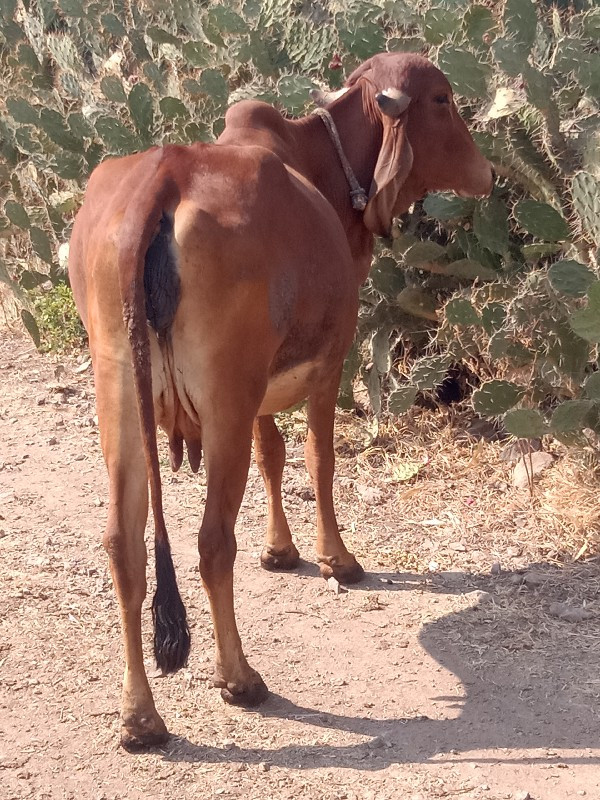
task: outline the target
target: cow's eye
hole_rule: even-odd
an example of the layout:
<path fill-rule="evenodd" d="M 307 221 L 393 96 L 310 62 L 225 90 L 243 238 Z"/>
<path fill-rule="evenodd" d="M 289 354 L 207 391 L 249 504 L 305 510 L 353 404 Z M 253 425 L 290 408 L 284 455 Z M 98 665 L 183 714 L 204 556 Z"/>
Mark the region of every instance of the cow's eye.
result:
<path fill-rule="evenodd" d="M 448 95 L 446 94 L 441 94 L 434 97 L 434 102 L 438 104 L 450 104 L 450 99 Z"/>

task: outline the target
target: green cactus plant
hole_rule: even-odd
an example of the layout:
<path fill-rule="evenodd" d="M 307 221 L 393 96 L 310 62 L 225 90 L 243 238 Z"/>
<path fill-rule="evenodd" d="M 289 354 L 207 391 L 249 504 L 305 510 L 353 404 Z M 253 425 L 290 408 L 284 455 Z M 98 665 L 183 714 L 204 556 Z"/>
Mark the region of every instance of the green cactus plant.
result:
<path fill-rule="evenodd" d="M 407 385 L 408 386 L 402 386 L 397 388 L 390 393 L 388 401 L 388 410 L 393 414 L 402 414 L 409 410 L 414 403 L 418 391 L 416 387 Z"/>
<path fill-rule="evenodd" d="M 425 356 L 414 363 L 410 375 L 410 381 L 419 391 L 433 390 L 443 382 L 447 374 L 451 363 L 451 359 L 449 355 L 441 356 Z"/>
<path fill-rule="evenodd" d="M 122 155 L 132 153 L 140 148 L 140 143 L 131 131 L 122 124 L 118 119 L 106 115 L 102 115 L 95 120 L 95 127 L 97 134 L 103 141 L 108 153 L 116 155 Z"/>
<path fill-rule="evenodd" d="M 113 102 L 113 103 L 124 104 L 127 102 L 127 96 L 124 89 L 122 81 L 117 75 L 105 75 L 100 82 L 100 89 L 108 101 Z"/>
<path fill-rule="evenodd" d="M 562 434 L 576 432 L 580 431 L 585 425 L 587 417 L 593 406 L 592 400 L 567 400 L 556 408 L 552 416 L 550 423 L 550 428 L 553 433 Z"/>
<path fill-rule="evenodd" d="M 133 86 L 127 97 L 127 103 L 131 117 L 139 135 L 143 142 L 151 142 L 153 137 L 154 115 L 154 107 L 152 94 L 148 86 L 144 82 L 139 82 Z"/>
<path fill-rule="evenodd" d="M 597 281 L 590 285 L 587 293 L 588 303 L 587 307 L 583 309 L 575 311 L 571 314 L 569 322 L 574 332 L 579 336 L 587 341 L 600 343 L 600 281 Z"/>
<path fill-rule="evenodd" d="M 575 210 L 581 222 L 583 234 L 591 239 L 596 245 L 600 247 L 600 181 L 590 173 L 582 171 L 574 176 L 571 186 L 571 194 Z"/>
<path fill-rule="evenodd" d="M 570 237 L 570 229 L 568 223 L 558 211 L 548 204 L 528 199 L 523 199 L 518 202 L 513 209 L 513 213 L 520 227 L 538 238 L 552 242 L 564 241 Z"/>
<path fill-rule="evenodd" d="M 440 221 L 445 222 L 453 220 L 461 220 L 470 217 L 474 209 L 475 201 L 469 198 L 463 198 L 451 193 L 429 193 L 425 199 L 423 206 L 426 213 L 430 216 Z"/>
<path fill-rule="evenodd" d="M 28 230 L 31 226 L 31 222 L 28 213 L 22 204 L 11 200 L 6 200 L 4 207 L 4 213 L 13 225 L 24 230 Z"/>
<path fill-rule="evenodd" d="M 548 278 L 554 290 L 562 294 L 574 297 L 583 297 L 595 279 L 594 273 L 585 265 L 573 260 L 569 260 L 565 259 L 554 263 L 550 268 L 548 272 Z"/>
<path fill-rule="evenodd" d="M 479 243 L 487 249 L 502 256 L 507 253 L 509 246 L 509 231 L 506 205 L 497 197 L 492 197 L 487 200 L 482 201 L 477 204 L 473 217 L 473 231 Z"/>
<path fill-rule="evenodd" d="M 80 139 L 72 134 L 64 117 L 57 111 L 47 108 L 41 109 L 39 124 L 42 129 L 56 145 L 64 149 L 77 153 L 82 153 L 84 148 Z"/>
<path fill-rule="evenodd" d="M 508 411 L 519 401 L 523 394 L 523 389 L 514 383 L 503 380 L 492 380 L 485 383 L 473 393 L 473 406 L 476 412 L 484 416 L 496 416 L 504 414 Z"/>
<path fill-rule="evenodd" d="M 584 384 L 584 392 L 587 398 L 596 401 L 600 401 L 600 372 L 597 371 L 588 376 Z"/>
<path fill-rule="evenodd" d="M 503 418 L 503 423 L 507 431 L 519 439 L 539 438 L 549 432 L 543 416 L 540 412 L 534 409 L 522 408 L 508 411 Z"/>
<path fill-rule="evenodd" d="M 487 98 L 487 82 L 490 76 L 490 68 L 470 51 L 452 47 L 442 50 L 438 55 L 438 66 L 444 71 L 457 94 L 470 98 Z"/>
<path fill-rule="evenodd" d="M 55 61 L 61 69 L 75 74 L 79 74 L 86 71 L 76 46 L 72 39 L 68 35 L 60 34 L 47 34 L 47 46 L 50 53 Z"/>
<path fill-rule="evenodd" d="M 493 161 L 500 178 L 491 198 L 477 201 L 434 192 L 394 226 L 394 240 L 379 242 L 370 278 L 363 290 L 360 323 L 343 401 L 351 407 L 351 388 L 363 358 L 376 364 L 362 372 L 375 408 L 404 411 L 413 403 L 419 388 L 433 385 L 448 358 L 480 364 L 484 406 L 490 378 L 506 378 L 523 392 L 523 408 L 509 409 L 503 424 L 517 436 L 535 423 L 539 432 L 548 408 L 536 416 L 534 407 L 540 400 L 558 409 L 562 400 L 590 400 L 595 372 L 596 343 L 600 342 L 600 296 L 597 283 L 600 240 L 599 61 L 600 13 L 583 0 L 579 12 L 529 0 L 506 0 L 497 9 L 484 2 L 411 0 L 395 3 L 300 4 L 290 0 L 249 0 L 236 4 L 175 0 L 169 5 L 116 2 L 109 6 L 87 0 L 44 0 L 43 5 L 5 3 L 0 9 L 3 54 L 10 69 L 5 101 L 0 101 L 0 169 L 8 194 L 0 235 L 8 241 L 7 253 L 29 253 L 31 264 L 8 260 L 7 275 L 23 303 L 48 270 L 58 276 L 54 248 L 68 233 L 85 179 L 105 155 L 126 155 L 157 141 L 210 141 L 221 131 L 226 107 L 236 99 L 256 97 L 278 104 L 290 115 L 303 112 L 312 82 L 338 87 L 358 63 L 379 50 L 427 52 L 448 74 L 484 154 Z M 393 366 L 400 356 L 411 381 L 398 387 Z"/>
<path fill-rule="evenodd" d="M 444 314 L 446 319 L 450 325 L 465 326 L 474 325 L 478 325 L 481 321 L 478 313 L 470 301 L 464 298 L 457 297 L 450 300 L 444 307 Z"/>

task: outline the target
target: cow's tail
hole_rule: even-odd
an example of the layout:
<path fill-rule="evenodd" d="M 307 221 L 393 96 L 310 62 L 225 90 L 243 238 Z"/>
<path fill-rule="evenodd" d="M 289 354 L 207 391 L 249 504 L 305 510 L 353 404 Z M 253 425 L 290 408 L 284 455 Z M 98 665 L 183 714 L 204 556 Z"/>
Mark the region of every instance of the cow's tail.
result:
<path fill-rule="evenodd" d="M 144 283 L 145 256 L 166 209 L 175 205 L 178 197 L 177 187 L 161 160 L 162 149 L 144 157 L 139 182 L 127 206 L 118 237 L 118 273 L 124 320 L 130 345 L 142 440 L 146 463 L 154 521 L 155 541 L 156 589 L 152 605 L 154 628 L 154 651 L 157 664 L 164 674 L 176 671 L 187 663 L 191 641 L 185 608 L 178 589 L 168 536 L 164 519 L 152 387 L 150 344 L 146 314 Z M 147 159 L 155 159 L 154 165 L 148 165 Z"/>

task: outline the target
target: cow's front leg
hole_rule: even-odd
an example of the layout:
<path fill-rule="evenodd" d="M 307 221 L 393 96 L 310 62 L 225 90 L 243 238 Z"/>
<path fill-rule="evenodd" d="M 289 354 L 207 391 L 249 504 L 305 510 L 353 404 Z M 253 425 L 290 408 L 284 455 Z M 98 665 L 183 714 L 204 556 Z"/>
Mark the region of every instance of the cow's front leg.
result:
<path fill-rule="evenodd" d="M 295 568 L 299 561 L 299 554 L 293 542 L 290 530 L 283 507 L 281 492 L 282 475 L 285 463 L 285 444 L 272 415 L 256 417 L 253 429 L 255 448 L 255 459 L 262 476 L 266 488 L 268 507 L 268 515 L 266 541 L 261 557 L 261 565 L 267 570 Z"/>
<path fill-rule="evenodd" d="M 121 717 L 121 742 L 126 749 L 132 750 L 163 743 L 168 737 L 167 728 L 156 710 L 143 662 L 141 623 L 141 609 L 146 593 L 146 551 L 144 536 L 148 507 L 147 474 L 139 428 L 136 400 L 128 365 L 121 367 L 112 359 L 105 361 L 96 358 L 94 366 L 97 394 L 97 405 L 102 447 L 109 475 L 110 496 L 108 520 L 103 543 L 108 554 L 111 573 L 119 605 L 125 656 Z"/>
<path fill-rule="evenodd" d="M 234 418 L 227 419 L 225 415 L 220 415 L 219 419 L 213 418 L 210 424 L 203 421 L 203 442 L 207 475 L 207 499 L 198 542 L 202 580 L 209 599 L 215 634 L 216 656 L 214 685 L 221 689 L 221 695 L 226 702 L 254 707 L 267 698 L 268 691 L 260 675 L 250 667 L 243 652 L 234 612 L 233 569 L 237 549 L 234 527 L 246 483 L 250 457 L 252 418 L 245 424 Z"/>
<path fill-rule="evenodd" d="M 317 540 L 316 549 L 321 574 L 325 579 L 333 576 L 339 581 L 345 583 L 359 582 L 364 577 L 364 570 L 345 546 L 340 535 L 335 515 L 333 500 L 333 480 L 335 461 L 333 446 L 333 431 L 335 408 L 340 374 L 336 374 L 334 382 L 322 386 L 308 398 L 308 433 L 305 449 L 305 461 L 315 491 L 317 511 Z"/>

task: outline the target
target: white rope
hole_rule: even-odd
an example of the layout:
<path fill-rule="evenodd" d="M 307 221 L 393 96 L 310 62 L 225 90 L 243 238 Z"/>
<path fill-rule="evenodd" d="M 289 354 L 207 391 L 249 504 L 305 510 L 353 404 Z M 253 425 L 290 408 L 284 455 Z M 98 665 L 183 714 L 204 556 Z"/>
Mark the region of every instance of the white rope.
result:
<path fill-rule="evenodd" d="M 345 174 L 346 178 L 351 189 L 350 194 L 352 206 L 355 210 L 363 211 L 367 205 L 368 199 L 366 191 L 361 187 L 343 150 L 337 129 L 330 113 L 325 108 L 317 108 L 313 113 L 320 116 L 328 132 L 336 150 Z"/>

